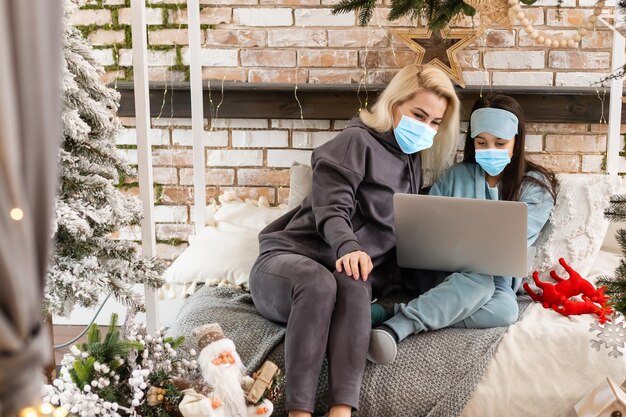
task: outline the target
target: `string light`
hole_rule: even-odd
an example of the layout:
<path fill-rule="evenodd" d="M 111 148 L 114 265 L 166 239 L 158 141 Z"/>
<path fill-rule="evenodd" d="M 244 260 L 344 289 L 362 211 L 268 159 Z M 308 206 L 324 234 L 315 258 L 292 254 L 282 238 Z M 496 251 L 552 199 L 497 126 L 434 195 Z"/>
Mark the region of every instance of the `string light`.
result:
<path fill-rule="evenodd" d="M 10 212 L 10 216 L 13 220 L 18 221 L 22 220 L 24 215 L 23 210 L 20 210 L 22 209 L 15 207 L 17 208 L 13 208 Z"/>
<path fill-rule="evenodd" d="M 52 404 L 48 403 L 42 403 L 38 408 L 32 407 L 27 407 L 22 409 L 19 413 L 19 417 L 40 417 L 44 416 L 51 417 L 66 417 L 69 411 L 62 407 L 55 408 Z"/>
<path fill-rule="evenodd" d="M 558 39 L 553 39 L 547 35 L 541 33 L 534 28 L 519 4 L 517 0 L 508 0 L 510 15 L 520 21 L 524 31 L 534 40 L 536 44 L 543 45 L 547 47 L 576 47 L 584 35 L 586 35 L 594 28 L 595 24 L 598 20 L 598 16 L 602 14 L 605 1 L 599 0 L 593 11 L 593 14 L 586 19 L 579 29 L 577 33 L 570 37 L 565 37 Z"/>

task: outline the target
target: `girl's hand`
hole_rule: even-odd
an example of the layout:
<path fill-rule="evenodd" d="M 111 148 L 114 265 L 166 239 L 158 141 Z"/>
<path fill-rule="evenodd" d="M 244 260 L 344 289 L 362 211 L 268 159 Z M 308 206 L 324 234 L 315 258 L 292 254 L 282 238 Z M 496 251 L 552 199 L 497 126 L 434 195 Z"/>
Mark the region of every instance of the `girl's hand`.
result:
<path fill-rule="evenodd" d="M 363 281 L 367 281 L 369 275 L 373 268 L 373 265 L 370 256 L 366 253 L 360 250 L 358 251 L 350 252 L 336 261 L 336 268 L 339 273 L 345 270 L 346 275 L 350 276 L 357 280 L 362 277 Z"/>

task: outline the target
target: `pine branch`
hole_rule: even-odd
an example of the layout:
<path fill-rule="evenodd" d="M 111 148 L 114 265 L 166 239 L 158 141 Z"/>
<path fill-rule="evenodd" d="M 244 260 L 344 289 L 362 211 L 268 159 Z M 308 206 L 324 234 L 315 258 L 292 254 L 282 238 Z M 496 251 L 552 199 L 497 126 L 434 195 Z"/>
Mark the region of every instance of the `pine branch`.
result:
<path fill-rule="evenodd" d="M 172 348 L 176 349 L 181 346 L 184 342 L 185 341 L 185 337 L 183 336 L 179 336 L 175 339 L 171 337 L 168 337 L 164 339 L 165 343 L 169 343 Z"/>
<path fill-rule="evenodd" d="M 347 13 L 351 11 L 355 11 L 367 7 L 371 2 L 371 0 L 341 0 L 338 4 L 333 7 L 332 14 L 336 14 Z"/>
<path fill-rule="evenodd" d="M 626 219 L 626 195 L 614 195 L 610 197 L 610 203 L 609 207 L 605 211 L 605 217 L 612 221 L 618 221 Z"/>
<path fill-rule="evenodd" d="M 623 256 L 626 257 L 626 230 L 622 229 L 619 229 L 616 233 L 615 238 L 616 236 L 616 240 L 620 246 Z M 624 262 L 623 259 L 622 262 Z"/>
<path fill-rule="evenodd" d="M 388 21 L 393 21 L 402 17 L 408 16 L 412 19 L 416 19 L 419 15 L 419 11 L 424 9 L 424 0 L 392 0 L 391 5 L 391 9 L 388 16 Z"/>
<path fill-rule="evenodd" d="M 626 314 L 626 265 L 624 265 L 622 260 L 622 263 L 616 272 L 616 276 L 612 278 L 608 277 L 601 277 L 597 282 L 597 286 L 607 286 L 606 294 L 610 296 L 610 301 L 613 307 L 622 314 Z"/>
<path fill-rule="evenodd" d="M 359 25 L 363 26 L 367 26 L 367 25 L 371 19 L 372 18 L 375 7 L 375 1 L 377 0 L 370 0 L 366 6 L 361 9 L 360 9 L 358 17 Z"/>

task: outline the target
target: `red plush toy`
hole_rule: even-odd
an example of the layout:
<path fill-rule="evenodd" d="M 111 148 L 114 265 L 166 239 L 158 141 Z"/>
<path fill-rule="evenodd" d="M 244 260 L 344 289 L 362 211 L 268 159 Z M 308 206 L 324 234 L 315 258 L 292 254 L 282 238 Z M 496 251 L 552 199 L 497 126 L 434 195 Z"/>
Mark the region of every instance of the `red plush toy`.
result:
<path fill-rule="evenodd" d="M 603 304 L 599 306 L 590 299 L 583 295 L 582 297 L 583 301 L 579 302 L 578 301 L 566 300 L 563 304 L 563 306 L 556 307 L 554 310 L 565 316 L 585 314 L 595 314 L 598 318 L 599 323 L 603 324 L 611 320 L 606 316 L 614 311 L 610 306 Z"/>
<path fill-rule="evenodd" d="M 550 272 L 550 276 L 556 281 L 555 290 L 567 298 L 581 294 L 587 297 L 592 301 L 601 304 L 605 304 L 608 299 L 604 294 L 606 287 L 602 287 L 597 290 L 590 282 L 583 278 L 567 264 L 564 258 L 560 258 L 559 262 L 569 275 L 569 279 L 565 279 L 558 276 L 555 270 Z"/>
<path fill-rule="evenodd" d="M 534 301 L 541 302 L 545 308 L 550 308 L 564 315 L 593 314 L 597 315 L 601 324 L 610 321 L 606 316 L 614 311 L 607 303 L 610 298 L 604 295 L 606 287 L 596 288 L 568 265 L 564 259 L 560 257 L 559 262 L 569 275 L 569 279 L 565 279 L 561 277 L 554 271 L 549 272 L 551 276 L 558 284 L 553 284 L 545 282 L 539 280 L 539 276 L 537 270 L 533 274 L 533 279 L 538 287 L 544 292 L 540 295 L 534 292 L 526 282 L 523 286 L 524 288 Z M 574 301 L 569 298 L 573 297 L 582 294 L 583 301 Z"/>
<path fill-rule="evenodd" d="M 540 295 L 534 292 L 527 283 L 522 284 L 525 290 L 531 297 L 534 301 L 542 303 L 544 308 L 553 308 L 557 307 L 565 302 L 566 297 L 558 292 L 557 291 L 554 284 L 547 283 L 539 280 L 539 276 L 536 270 L 533 274 L 533 278 L 536 284 L 544 292 Z"/>

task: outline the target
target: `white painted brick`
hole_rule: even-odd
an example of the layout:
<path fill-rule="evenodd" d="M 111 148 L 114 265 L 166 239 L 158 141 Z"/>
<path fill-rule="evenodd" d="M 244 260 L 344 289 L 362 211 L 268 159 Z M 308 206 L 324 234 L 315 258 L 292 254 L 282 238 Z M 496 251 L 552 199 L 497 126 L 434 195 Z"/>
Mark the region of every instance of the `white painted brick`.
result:
<path fill-rule="evenodd" d="M 466 85 L 486 85 L 490 84 L 489 81 L 489 72 L 485 71 L 464 71 L 463 74 L 464 81 Z"/>
<path fill-rule="evenodd" d="M 204 146 L 213 147 L 224 147 L 228 146 L 228 131 L 205 131 L 202 132 L 202 141 Z M 192 129 L 174 129 L 172 132 L 172 144 L 182 146 L 193 146 Z"/>
<path fill-rule="evenodd" d="M 246 129 L 254 129 L 258 128 L 261 129 L 268 128 L 268 121 L 265 119 L 246 119 L 224 118 L 211 119 L 211 124 L 213 128 L 223 128 Z"/>
<path fill-rule="evenodd" d="M 163 24 L 163 17 L 162 8 L 155 8 L 145 7 L 146 19 L 146 23 L 149 25 L 159 25 Z M 118 20 L 119 24 L 126 25 L 131 25 L 132 17 L 131 8 L 120 8 L 119 11 L 119 16 Z"/>
<path fill-rule="evenodd" d="M 581 7 L 593 7 L 597 4 L 597 0 L 578 0 L 578 5 Z M 616 0 L 606 0 L 605 3 L 605 7 L 614 7 L 616 4 Z"/>
<path fill-rule="evenodd" d="M 234 49 L 214 49 L 202 48 L 200 54 L 201 65 L 205 66 L 234 67 L 238 66 L 238 51 Z M 190 61 L 190 57 L 189 48 L 182 48 L 182 60 L 184 65 L 189 65 Z"/>
<path fill-rule="evenodd" d="M 299 29 L 290 29 L 274 30 L 268 31 L 268 47 L 323 47 L 327 46 L 327 36 L 325 30 L 318 30 L 297 28 Z"/>
<path fill-rule="evenodd" d="M 69 21 L 70 24 L 76 26 L 88 26 L 90 25 L 103 26 L 112 22 L 112 19 L 110 10 L 106 10 L 88 9 L 80 10 L 80 9 L 71 14 Z"/>
<path fill-rule="evenodd" d="M 115 63 L 114 57 L 112 49 L 93 49 L 92 52 L 93 57 L 95 58 L 97 62 L 104 66 L 114 65 Z"/>
<path fill-rule="evenodd" d="M 604 155 L 582 155 L 582 172 L 602 172 L 602 165 L 604 161 Z"/>
<path fill-rule="evenodd" d="M 302 164 L 310 165 L 311 161 L 311 151 L 295 150 L 268 150 L 267 157 L 267 163 L 268 167 L 290 167 L 294 162 L 298 162 Z"/>
<path fill-rule="evenodd" d="M 153 179 L 155 183 L 160 184 L 167 184 L 169 185 L 178 183 L 177 173 L 177 169 L 168 167 L 153 167 Z"/>
<path fill-rule="evenodd" d="M 558 86 L 586 86 L 586 87 L 594 85 L 595 86 L 600 86 L 600 84 L 595 84 L 607 75 L 603 73 L 581 72 L 557 72 L 556 75 L 555 85 Z M 608 85 L 608 81 L 603 84 Z"/>
<path fill-rule="evenodd" d="M 559 4 L 559 0 L 537 0 L 533 5 L 534 7 L 547 6 L 556 6 Z M 576 5 L 576 0 L 563 0 L 561 4 L 562 7 L 575 7 Z"/>
<path fill-rule="evenodd" d="M 528 152 L 539 152 L 543 150 L 543 139 L 542 135 L 538 135 L 528 134 L 526 135 L 525 136 L 525 150 Z"/>
<path fill-rule="evenodd" d="M 274 148 L 279 147 L 288 147 L 288 132 L 283 130 L 234 130 L 232 133 L 232 143 L 233 147 L 270 147 Z"/>
<path fill-rule="evenodd" d="M 274 128 L 301 129 L 311 129 L 326 130 L 330 129 L 330 120 L 319 120 L 297 119 L 272 119 L 271 122 L 271 127 Z"/>
<path fill-rule="evenodd" d="M 545 51 L 490 51 L 484 53 L 484 64 L 486 68 L 497 69 L 539 69 L 545 67 Z"/>
<path fill-rule="evenodd" d="M 121 228 L 117 231 L 115 239 L 122 240 L 142 241 L 141 229 L 141 225 L 130 225 Z"/>
<path fill-rule="evenodd" d="M 524 86 L 551 86 L 553 83 L 553 72 L 493 72 L 493 85 Z"/>
<path fill-rule="evenodd" d="M 183 126 L 186 127 L 192 127 L 192 118 L 174 118 L 162 117 L 160 118 L 152 118 L 151 121 L 153 127 L 167 127 L 167 128 Z M 207 123 L 207 119 L 204 119 L 204 125 L 208 124 Z"/>
<path fill-rule="evenodd" d="M 485 34 L 481 36 L 475 41 L 474 45 L 482 47 L 494 47 L 498 48 L 513 47 L 515 46 L 516 32 L 515 30 L 510 31 L 506 30 L 487 30 Z"/>
<path fill-rule="evenodd" d="M 116 139 L 116 145 L 137 145 L 137 133 L 135 128 L 124 128 L 119 130 L 118 136 Z M 169 130 L 165 129 L 151 129 L 149 136 L 151 145 L 158 146 L 164 146 L 169 145 Z"/>
<path fill-rule="evenodd" d="M 103 45 L 109 46 L 113 44 L 123 44 L 125 41 L 125 32 L 122 30 L 97 29 L 89 33 L 87 37 L 91 44 L 100 46 Z"/>
<path fill-rule="evenodd" d="M 156 243 L 156 254 L 158 258 L 166 260 L 174 260 L 188 247 L 188 243 L 184 243 L 177 245 L 172 245 L 161 243 Z"/>
<path fill-rule="evenodd" d="M 293 131 L 293 148 L 315 148 L 333 139 L 337 135 L 336 132 L 311 132 Z"/>
<path fill-rule="evenodd" d="M 154 216 L 154 221 L 160 223 L 183 223 L 188 221 L 188 210 L 187 206 L 177 206 L 159 205 L 155 205 L 153 214 Z"/>
<path fill-rule="evenodd" d="M 291 26 L 293 23 L 292 8 L 239 8 L 234 10 L 233 18 L 236 25 L 261 27 L 272 26 Z"/>
<path fill-rule="evenodd" d="M 472 51 L 460 51 L 457 55 L 459 65 L 463 68 L 479 69 L 480 52 L 476 50 Z"/>
<path fill-rule="evenodd" d="M 319 26 L 323 27 L 336 26 L 354 26 L 355 22 L 355 15 L 353 11 L 345 13 L 334 15 L 331 13 L 332 9 L 297 9 L 294 11 L 295 17 L 295 22 L 296 26 Z"/>
<path fill-rule="evenodd" d="M 207 166 L 222 166 L 226 167 L 233 166 L 263 166 L 263 151 L 259 150 L 209 150 L 207 153 Z"/>
<path fill-rule="evenodd" d="M 189 224 L 173 223 L 175 224 L 161 224 L 155 225 L 156 239 L 159 240 L 175 239 L 186 240 L 194 233 L 194 227 Z"/>
<path fill-rule="evenodd" d="M 137 165 L 138 164 L 138 160 L 137 149 L 118 149 L 119 152 L 125 157 L 129 164 L 133 165 Z"/>
<path fill-rule="evenodd" d="M 587 70 L 608 68 L 610 61 L 610 52 L 591 52 L 569 51 L 550 51 L 549 60 L 550 67 L 558 69 L 578 68 Z"/>
<path fill-rule="evenodd" d="M 116 139 L 116 145 L 137 145 L 136 129 L 132 128 L 121 128 L 118 132 Z"/>
<path fill-rule="evenodd" d="M 154 67 L 155 66 L 170 66 L 176 64 L 176 52 L 173 48 L 172 50 L 163 51 L 159 50 L 148 50 L 148 66 Z M 119 66 L 132 66 L 132 49 L 119 49 Z"/>
<path fill-rule="evenodd" d="M 541 32 L 543 36 L 548 36 L 553 39 L 569 38 L 576 34 L 578 30 L 542 30 Z M 529 34 L 522 30 L 520 30 L 519 41 L 519 46 L 524 46 L 543 47 L 540 45 L 533 39 L 529 35 Z M 574 50 L 568 47 L 567 50 Z"/>
<path fill-rule="evenodd" d="M 334 120 L 333 127 L 334 130 L 342 130 L 346 128 L 349 121 L 350 120 Z"/>

